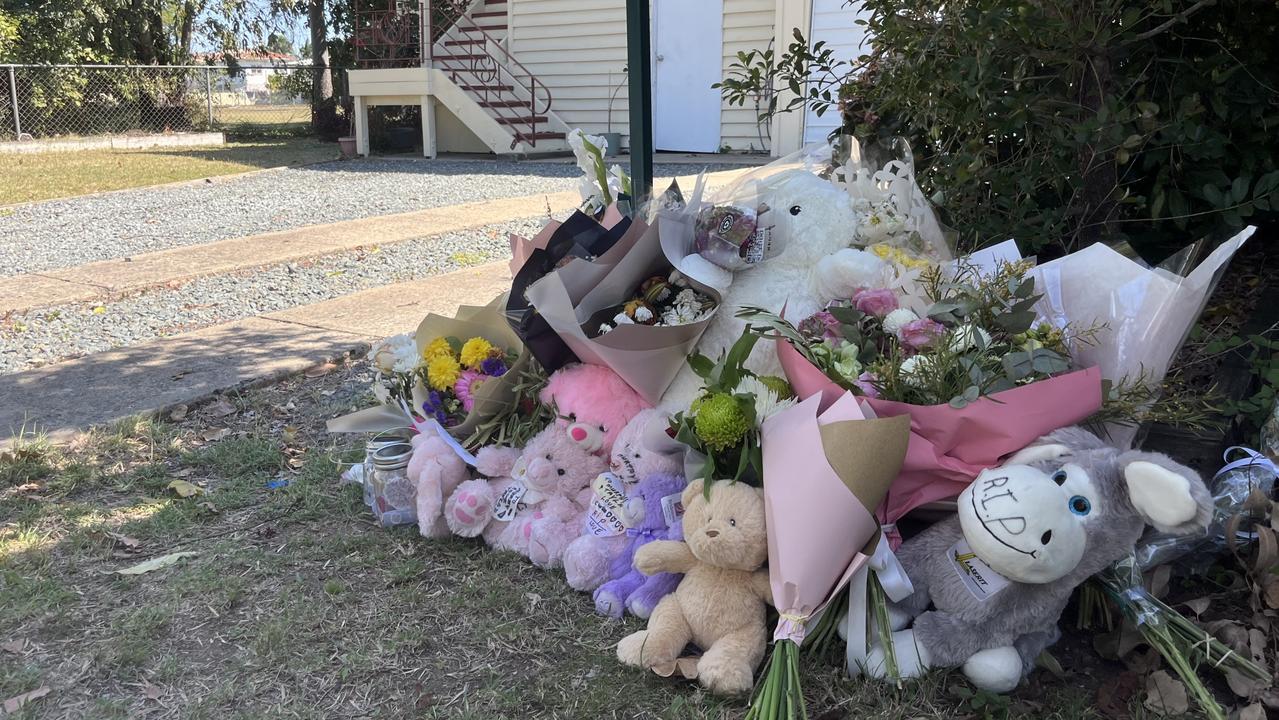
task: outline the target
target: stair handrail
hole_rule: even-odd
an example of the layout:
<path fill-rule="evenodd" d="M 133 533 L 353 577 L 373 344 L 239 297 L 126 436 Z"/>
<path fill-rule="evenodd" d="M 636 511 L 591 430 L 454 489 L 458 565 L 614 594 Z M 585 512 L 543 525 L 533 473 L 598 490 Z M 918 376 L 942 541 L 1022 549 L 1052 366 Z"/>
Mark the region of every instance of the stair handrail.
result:
<path fill-rule="evenodd" d="M 482 37 L 485 53 L 492 60 L 499 78 L 503 71 L 510 76 L 513 85 L 519 85 L 530 98 L 529 110 L 532 116 L 549 113 L 553 102 L 553 96 L 548 87 L 498 41 L 478 25 L 468 9 L 466 13 L 459 14 L 450 29 L 464 30 L 459 24 L 464 17 L 471 23 L 464 29 L 468 37 L 476 32 Z M 433 61 L 437 53 L 437 46 L 445 49 L 445 58 L 450 57 L 447 48 L 448 30 L 440 34 L 438 42 L 432 39 L 433 33 L 429 28 L 424 36 L 430 44 L 430 56 Z M 430 18 L 431 0 L 424 0 L 421 4 L 424 17 Z M 511 65 L 523 73 L 523 78 L 511 70 Z M 505 59 L 505 63 L 494 57 L 496 51 Z M 477 2 L 471 3 L 471 7 L 484 7 Z M 456 6 L 456 2 L 444 1 Z"/>

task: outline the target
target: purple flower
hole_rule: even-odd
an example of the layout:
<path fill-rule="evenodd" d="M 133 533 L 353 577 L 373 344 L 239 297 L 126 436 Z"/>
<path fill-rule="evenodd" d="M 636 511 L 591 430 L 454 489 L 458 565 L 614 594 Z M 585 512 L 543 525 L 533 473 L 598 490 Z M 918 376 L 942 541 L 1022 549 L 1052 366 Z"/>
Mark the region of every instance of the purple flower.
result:
<path fill-rule="evenodd" d="M 482 374 L 492 377 L 499 377 L 505 374 L 508 369 L 502 357 L 491 357 L 481 362 L 480 369 Z"/>
<path fill-rule="evenodd" d="M 804 336 L 812 339 L 833 340 L 842 340 L 843 336 L 840 330 L 840 322 L 833 317 L 830 312 L 822 310 L 812 315 L 800 322 L 798 329 Z"/>
<path fill-rule="evenodd" d="M 425 417 L 433 417 L 442 425 L 447 425 L 447 414 L 443 405 L 444 402 L 442 397 L 438 391 L 430 391 L 428 395 L 427 400 L 423 402 L 423 409 Z"/>
<path fill-rule="evenodd" d="M 875 384 L 878 378 L 873 374 L 869 372 L 862 372 L 852 384 L 861 391 L 863 395 L 869 398 L 879 398 L 879 392 Z"/>
<path fill-rule="evenodd" d="M 919 318 L 903 325 L 899 332 L 899 339 L 904 346 L 916 351 L 929 346 L 945 334 L 945 327 L 939 323 L 929 318 Z"/>
<path fill-rule="evenodd" d="M 882 319 L 890 312 L 898 307 L 898 301 L 894 293 L 888 289 L 862 289 L 855 292 L 852 297 L 852 301 L 857 309 L 862 312 Z"/>

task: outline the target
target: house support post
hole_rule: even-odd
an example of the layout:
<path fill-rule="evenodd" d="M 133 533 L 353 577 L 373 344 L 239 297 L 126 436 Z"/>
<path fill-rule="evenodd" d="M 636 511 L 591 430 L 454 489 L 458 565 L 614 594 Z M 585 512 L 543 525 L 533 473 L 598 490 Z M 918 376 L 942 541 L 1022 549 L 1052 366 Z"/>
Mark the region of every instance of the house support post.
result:
<path fill-rule="evenodd" d="M 626 0 L 629 90 L 629 108 L 630 170 L 634 199 L 646 198 L 651 193 L 653 180 L 653 143 L 652 108 L 650 0 Z"/>

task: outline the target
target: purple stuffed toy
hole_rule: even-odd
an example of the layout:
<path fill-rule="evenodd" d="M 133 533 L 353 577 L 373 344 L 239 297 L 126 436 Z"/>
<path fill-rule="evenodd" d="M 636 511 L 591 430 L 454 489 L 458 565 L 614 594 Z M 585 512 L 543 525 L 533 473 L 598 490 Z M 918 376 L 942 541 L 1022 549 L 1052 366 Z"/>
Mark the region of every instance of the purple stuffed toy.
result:
<path fill-rule="evenodd" d="M 626 609 L 639 618 L 648 618 L 659 601 L 677 587 L 682 576 L 674 573 L 659 573 L 648 577 L 633 567 L 634 554 L 643 546 L 657 540 L 682 540 L 682 524 L 678 518 L 683 512 L 678 498 L 688 483 L 682 475 L 658 473 L 649 475 L 639 482 L 623 510 L 624 520 L 628 527 L 626 534 L 629 542 L 624 552 L 615 557 L 610 568 L 610 580 L 599 587 L 593 595 L 597 612 L 613 618 L 620 618 Z"/>

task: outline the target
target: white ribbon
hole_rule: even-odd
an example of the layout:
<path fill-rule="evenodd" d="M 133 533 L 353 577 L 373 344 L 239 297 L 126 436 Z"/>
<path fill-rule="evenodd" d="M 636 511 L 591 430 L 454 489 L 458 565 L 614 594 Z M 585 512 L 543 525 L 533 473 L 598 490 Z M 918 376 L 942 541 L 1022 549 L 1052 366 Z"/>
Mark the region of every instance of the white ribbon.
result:
<path fill-rule="evenodd" d="M 895 528 L 891 525 L 881 526 L 881 535 L 871 557 L 854 576 L 850 583 L 847 623 L 847 649 L 846 653 L 847 667 L 850 677 L 858 677 L 863 673 L 867 661 L 868 607 L 867 591 L 870 571 L 874 571 L 879 582 L 890 601 L 900 602 L 915 592 L 905 570 L 890 548 L 887 539 L 887 533 Z M 891 642 L 891 638 L 881 638 L 881 642 Z"/>
<path fill-rule="evenodd" d="M 1266 456 L 1245 446 L 1233 446 L 1226 449 L 1223 455 L 1223 460 L 1227 463 L 1214 475 L 1214 479 L 1234 469 L 1256 465 L 1279 477 L 1279 468 Z M 1239 451 L 1245 454 L 1245 457 L 1230 462 L 1230 456 L 1235 451 Z"/>
<path fill-rule="evenodd" d="M 398 403 L 402 410 L 413 426 L 419 433 L 425 433 L 431 430 L 450 447 L 458 457 L 471 467 L 475 467 L 477 463 L 477 458 L 463 447 L 434 417 L 427 417 L 423 420 L 419 421 L 403 398 L 399 398 Z"/>

